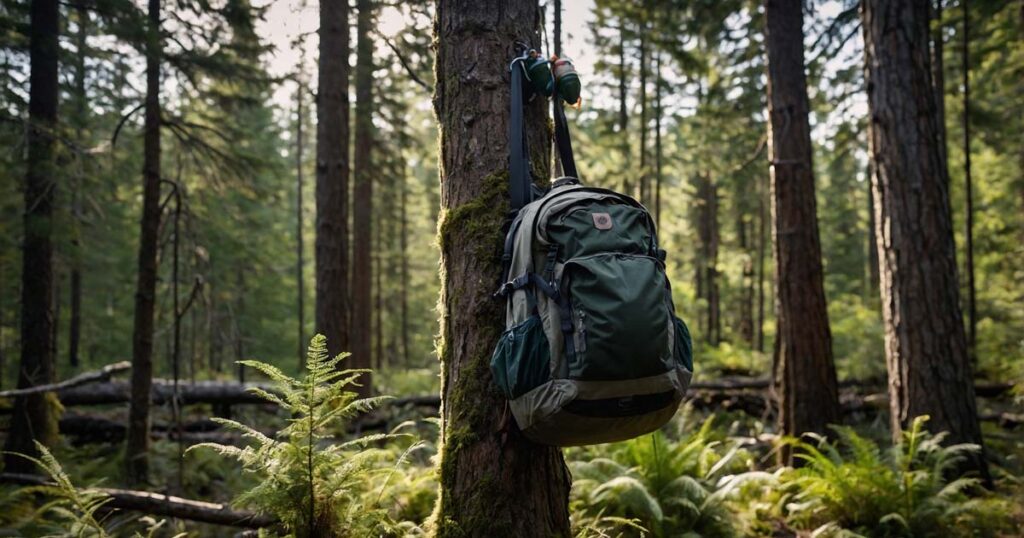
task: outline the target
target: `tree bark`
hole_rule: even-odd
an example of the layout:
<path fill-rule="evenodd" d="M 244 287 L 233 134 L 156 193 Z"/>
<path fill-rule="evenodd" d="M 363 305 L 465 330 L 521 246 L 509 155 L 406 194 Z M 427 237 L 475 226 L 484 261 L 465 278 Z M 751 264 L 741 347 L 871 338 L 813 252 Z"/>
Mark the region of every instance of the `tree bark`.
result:
<path fill-rule="evenodd" d="M 618 74 L 619 114 L 619 133 L 621 137 L 621 150 L 623 159 L 622 188 L 623 193 L 630 194 L 632 186 L 629 176 L 631 174 L 630 163 L 631 158 L 630 141 L 628 130 L 627 85 L 627 70 L 625 50 L 626 46 L 625 31 L 625 22 L 621 20 L 619 30 L 618 57 L 619 55 Z"/>
<path fill-rule="evenodd" d="M 352 323 L 351 327 L 352 355 L 347 366 L 353 368 L 372 368 L 372 343 L 373 331 L 372 314 L 373 266 L 372 253 L 373 173 L 372 167 L 373 129 L 372 119 L 374 108 L 372 88 L 373 82 L 373 41 L 370 34 L 374 23 L 372 0 L 357 0 L 357 52 L 355 80 L 356 103 L 354 171 L 352 299 Z M 360 396 L 368 396 L 373 386 L 368 372 L 361 379 Z"/>
<path fill-rule="evenodd" d="M 965 216 L 964 229 L 965 270 L 967 279 L 966 302 L 968 324 L 966 337 L 969 357 L 972 363 L 976 362 L 976 334 L 977 318 L 973 236 L 974 220 L 973 193 L 970 140 L 970 63 L 969 59 L 970 45 L 970 13 L 968 0 L 962 0 L 963 18 L 962 34 L 963 106 L 963 139 L 965 195 Z M 945 167 L 945 151 L 942 151 L 943 165 Z M 943 120 L 944 116 L 939 115 L 939 121 Z"/>
<path fill-rule="evenodd" d="M 317 95 L 316 224 L 316 296 L 315 315 L 316 331 L 326 336 L 329 353 L 335 355 L 349 348 L 349 262 L 348 247 L 349 111 L 348 91 L 349 71 L 349 43 L 348 2 L 344 0 L 321 0 L 320 7 L 318 91 Z"/>
<path fill-rule="evenodd" d="M 297 320 L 297 358 L 300 371 L 305 368 L 306 350 L 305 318 L 304 243 L 303 185 L 304 181 L 303 173 L 304 141 L 304 106 L 306 87 L 303 73 L 301 71 L 297 77 L 296 112 L 297 117 L 296 134 L 296 155 L 295 159 L 296 173 L 296 250 Z"/>
<path fill-rule="evenodd" d="M 18 389 L 53 382 L 55 375 L 53 293 L 53 209 L 57 179 L 55 143 L 59 99 L 58 64 L 59 7 L 57 0 L 32 0 L 30 7 L 29 44 L 30 76 L 29 123 L 27 133 L 27 162 L 24 192 L 25 199 L 21 305 L 21 360 L 18 371 Z M 4 447 L 4 469 L 10 472 L 36 472 L 35 464 L 12 453 L 38 457 L 35 441 L 51 446 L 57 438 L 56 404 L 47 394 L 29 394 L 15 399 L 10 428 Z"/>
<path fill-rule="evenodd" d="M 647 125 L 648 121 L 647 100 L 647 63 L 648 53 L 646 39 L 647 28 L 645 23 L 641 23 L 639 30 L 640 37 L 639 42 L 639 79 L 640 87 L 639 96 L 640 106 L 639 143 L 640 163 L 639 196 L 640 203 L 650 204 L 650 192 L 647 152 Z"/>
<path fill-rule="evenodd" d="M 757 262 L 757 283 L 756 287 L 757 301 L 757 313 L 755 327 L 754 348 L 760 352 L 764 352 L 764 328 L 765 306 L 765 295 L 764 291 L 766 246 L 767 242 L 766 233 L 767 215 L 765 199 L 767 195 L 763 180 L 759 180 L 757 192 L 758 201 Z"/>
<path fill-rule="evenodd" d="M 939 149 L 942 155 L 941 160 L 948 166 L 947 157 L 948 153 L 947 144 L 947 136 L 945 124 L 945 104 L 944 100 L 945 90 L 944 63 L 943 6 L 943 0 L 933 0 L 931 16 L 933 26 L 932 31 L 931 65 L 932 79 L 935 91 L 936 108 L 939 121 L 938 127 Z"/>
<path fill-rule="evenodd" d="M 838 392 L 824 288 L 820 241 L 817 220 L 803 47 L 802 0 L 767 0 L 765 4 L 769 127 L 769 146 L 773 243 L 777 283 L 776 313 L 777 325 L 773 366 L 773 379 L 779 400 L 779 429 L 786 435 L 798 436 L 808 432 L 827 433 L 827 426 L 840 421 Z"/>
<path fill-rule="evenodd" d="M 661 66 L 661 54 L 659 50 L 655 57 L 655 139 L 654 143 L 655 147 L 654 158 L 655 184 L 654 201 L 656 229 L 660 231 L 661 216 L 662 162 L 663 157 L 662 146 L 662 116 L 663 112 L 662 103 L 662 88 L 663 82 Z"/>
<path fill-rule="evenodd" d="M 569 478 L 560 450 L 527 441 L 517 430 L 505 412 L 505 402 L 492 381 L 489 365 L 492 350 L 503 329 L 504 306 L 491 297 L 501 272 L 502 223 L 508 208 L 508 120 L 509 116 L 508 67 L 516 42 L 538 44 L 539 10 L 536 0 L 440 0 L 435 14 L 436 74 L 434 105 L 440 128 L 442 215 L 439 230 L 442 284 L 439 354 L 442 365 L 442 439 L 439 495 L 433 519 L 435 536 L 569 536 L 568 511 Z M 533 177 L 548 177 L 550 138 L 547 128 L 527 129 Z M 543 126 L 547 119 L 542 99 L 526 104 L 526 125 Z"/>
<path fill-rule="evenodd" d="M 81 332 L 82 268 L 81 230 L 82 216 L 82 192 L 85 170 L 85 157 L 77 155 L 77 168 L 72 176 L 71 208 L 72 233 L 70 263 L 70 302 L 68 358 L 71 368 L 79 367 L 79 355 Z M 87 123 L 86 69 L 85 61 L 88 31 L 90 16 L 88 10 L 79 4 L 75 9 L 77 27 L 76 36 L 75 79 L 75 116 L 74 121 L 76 142 L 84 148 L 87 144 L 84 133 Z"/>
<path fill-rule="evenodd" d="M 950 432 L 946 442 L 982 444 L 962 315 L 958 297 L 958 281 L 947 179 L 936 140 L 937 118 L 929 61 L 928 0 L 864 0 L 861 4 L 865 46 L 865 74 L 870 115 L 869 145 L 873 168 L 872 182 L 875 205 L 877 246 L 881 275 L 881 293 L 889 384 L 892 429 L 894 437 L 917 416 L 930 415 L 929 429 Z M 987 465 L 980 455 L 969 462 L 987 477 Z"/>

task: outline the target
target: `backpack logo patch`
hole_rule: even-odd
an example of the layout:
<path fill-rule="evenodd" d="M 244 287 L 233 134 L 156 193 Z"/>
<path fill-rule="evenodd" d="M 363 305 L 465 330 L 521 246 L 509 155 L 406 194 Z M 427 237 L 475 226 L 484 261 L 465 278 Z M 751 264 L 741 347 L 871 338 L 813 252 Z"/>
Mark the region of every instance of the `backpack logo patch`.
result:
<path fill-rule="evenodd" d="M 602 230 L 610 230 L 613 226 L 613 222 L 610 214 L 601 212 L 602 213 L 591 213 L 595 228 Z"/>

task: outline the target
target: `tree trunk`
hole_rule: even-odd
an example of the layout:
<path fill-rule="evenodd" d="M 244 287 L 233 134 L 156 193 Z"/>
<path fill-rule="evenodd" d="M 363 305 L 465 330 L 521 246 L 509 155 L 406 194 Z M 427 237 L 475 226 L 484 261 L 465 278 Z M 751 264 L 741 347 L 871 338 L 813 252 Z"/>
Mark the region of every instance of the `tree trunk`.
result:
<path fill-rule="evenodd" d="M 625 22 L 620 22 L 618 52 L 619 57 L 618 72 L 619 107 L 619 133 L 621 137 L 621 150 L 623 159 L 622 188 L 623 193 L 630 194 L 632 186 L 629 176 L 632 171 L 630 167 L 631 154 L 630 149 L 630 140 L 628 130 L 627 85 L 627 70 L 625 52 Z"/>
<path fill-rule="evenodd" d="M 767 242 L 766 233 L 767 215 L 765 199 L 767 195 L 763 180 L 758 182 L 757 194 L 758 198 L 758 215 L 757 264 L 757 283 L 756 287 L 757 299 L 757 318 L 755 326 L 754 348 L 760 352 L 764 352 L 764 328 L 765 306 L 765 295 L 764 291 L 766 246 Z"/>
<path fill-rule="evenodd" d="M 648 53 L 646 39 L 647 28 L 643 22 L 640 27 L 639 52 L 639 77 L 640 89 L 639 96 L 640 106 L 639 145 L 640 161 L 639 200 L 645 204 L 649 204 L 650 191 L 649 177 L 647 168 L 649 164 L 647 158 L 647 124 L 648 120 L 647 107 L 647 59 Z"/>
<path fill-rule="evenodd" d="M 160 32 L 160 0 L 148 0 L 148 21 L 146 53 L 146 74 L 147 86 L 145 102 L 143 185 L 143 204 L 138 261 L 138 271 L 133 330 L 132 375 L 132 394 L 129 413 L 125 461 L 129 483 L 142 483 L 148 480 L 148 461 L 150 410 L 149 397 L 153 366 L 153 342 L 155 299 L 157 274 L 158 236 L 161 217 L 159 204 L 161 165 L 160 114 L 160 71 L 162 51 Z"/>
<path fill-rule="evenodd" d="M 296 156 L 295 160 L 296 172 L 296 258 L 297 310 L 297 357 L 300 371 L 305 368 L 306 350 L 305 319 L 304 244 L 303 227 L 304 223 L 303 208 L 303 190 L 304 122 L 304 106 L 306 88 L 302 73 L 300 73 L 297 79 L 298 84 L 296 102 L 297 125 L 296 130 Z"/>
<path fill-rule="evenodd" d="M 408 307 L 409 281 L 410 275 L 408 259 L 408 234 L 407 177 L 404 173 L 400 182 L 400 257 L 400 306 L 401 358 L 403 367 L 409 367 L 409 330 Z"/>
<path fill-rule="evenodd" d="M 372 368 L 372 351 L 371 346 L 373 334 L 372 313 L 373 266 L 372 249 L 373 177 L 372 163 L 373 131 L 372 117 L 374 112 L 373 91 L 373 41 L 370 34 L 374 23 L 372 0 L 357 0 L 357 51 L 355 81 L 356 102 L 354 174 L 352 295 L 353 299 L 352 322 L 352 355 L 347 366 L 351 368 Z M 372 387 L 370 373 L 361 377 L 359 393 L 363 396 L 369 395 Z"/>
<path fill-rule="evenodd" d="M 875 231 L 878 218 L 872 193 L 871 181 L 869 179 L 867 187 L 868 211 L 869 221 L 867 255 L 867 284 L 865 287 L 870 294 L 879 294 L 880 278 L 878 251 L 876 247 L 877 241 Z M 870 162 L 867 165 L 868 178 L 873 177 L 873 167 Z"/>
<path fill-rule="evenodd" d="M 662 160 L 662 116 L 663 112 L 662 105 L 662 87 L 663 83 L 661 67 L 661 53 L 657 52 L 655 62 L 656 66 L 655 81 L 655 153 L 654 157 L 655 165 L 655 190 L 654 197 L 655 219 L 656 229 L 660 231 L 661 216 Z"/>
<path fill-rule="evenodd" d="M 872 185 L 875 204 L 877 245 L 881 275 L 881 293 L 889 384 L 892 429 L 894 437 L 917 416 L 930 415 L 929 429 L 949 432 L 948 443 L 982 443 L 963 322 L 958 296 L 958 281 L 947 179 L 936 140 L 937 120 L 929 63 L 928 0 L 864 0 L 861 5 L 865 47 L 865 69 L 870 115 L 869 147 L 873 165 Z M 970 462 L 987 477 L 987 465 L 980 455 Z"/>
<path fill-rule="evenodd" d="M 320 4 L 318 91 L 317 95 L 316 224 L 316 296 L 315 315 L 316 331 L 326 336 L 329 353 L 333 356 L 349 348 L 348 193 L 349 163 L 349 106 L 348 102 L 349 48 L 348 2 L 344 0 L 322 0 Z"/>
<path fill-rule="evenodd" d="M 75 173 L 71 175 L 72 185 L 71 200 L 72 220 L 72 231 L 70 263 L 70 306 L 68 358 L 71 368 L 78 368 L 80 360 L 79 355 L 81 332 L 82 268 L 82 252 L 80 239 L 82 218 L 82 190 L 85 171 L 85 157 L 78 155 Z M 75 9 L 77 26 L 75 68 L 75 137 L 78 144 L 83 147 L 87 147 L 84 132 L 87 122 L 86 67 L 86 43 L 90 16 L 88 10 L 79 4 Z"/>
<path fill-rule="evenodd" d="M 943 4 L 943 0 L 933 0 L 931 16 L 933 25 L 932 32 L 931 66 L 932 80 L 935 91 L 935 97 L 937 113 L 939 120 L 938 128 L 939 146 L 942 161 L 948 169 L 947 157 L 948 153 L 947 146 L 947 137 L 945 123 L 945 105 L 944 100 L 945 88 L 944 67 Z"/>
<path fill-rule="evenodd" d="M 697 193 L 699 202 L 698 213 L 698 238 L 700 243 L 697 280 L 698 296 L 706 301 L 707 308 L 704 319 L 706 341 L 713 346 L 718 344 L 721 336 L 720 327 L 720 294 L 717 280 L 718 232 L 718 203 L 717 188 L 708 172 L 704 171 L 697 174 Z"/>
<path fill-rule="evenodd" d="M 435 14 L 436 74 L 434 105 L 440 124 L 442 210 L 439 231 L 442 282 L 439 354 L 442 365 L 442 439 L 439 495 L 433 519 L 436 536 L 569 536 L 568 511 L 569 478 L 560 450 L 526 441 L 506 414 L 505 402 L 493 384 L 489 366 L 491 352 L 504 327 L 504 306 L 491 297 L 501 272 L 502 223 L 508 208 L 508 66 L 516 41 L 537 44 L 540 12 L 536 0 L 440 0 Z M 527 129 L 534 177 L 547 177 L 548 129 Z M 527 125 L 543 126 L 547 120 L 542 99 L 525 104 Z"/>
<path fill-rule="evenodd" d="M 754 253 L 751 248 L 747 222 L 745 217 L 747 212 L 741 207 L 737 212 L 737 232 L 740 251 L 743 255 L 739 323 L 738 331 L 742 340 L 749 346 L 753 347 L 754 339 Z"/>
<path fill-rule="evenodd" d="M 58 102 L 59 9 L 57 0 L 32 0 L 30 7 L 29 46 L 30 66 L 29 126 L 27 132 L 27 162 L 24 193 L 25 199 L 21 306 L 21 361 L 19 365 L 17 387 L 22 388 L 54 382 L 55 373 L 55 351 L 53 347 L 53 267 L 52 218 L 56 187 L 55 142 L 54 132 L 57 126 Z M 51 446 L 58 438 L 55 400 L 48 394 L 31 394 L 16 398 L 4 450 L 4 468 L 6 472 L 36 473 L 36 465 L 15 453 L 38 457 L 35 441 Z"/>
<path fill-rule="evenodd" d="M 769 125 L 769 146 L 773 242 L 777 281 L 776 320 L 777 329 L 773 365 L 773 379 L 779 400 L 779 430 L 786 435 L 798 436 L 808 432 L 827 433 L 827 425 L 840 422 L 837 382 L 831 347 L 831 337 L 824 291 L 820 241 L 818 231 L 804 61 L 801 0 L 767 0 L 765 4 Z"/>
<path fill-rule="evenodd" d="M 967 338 L 968 354 L 972 363 L 976 362 L 976 335 L 977 317 L 973 238 L 973 222 L 974 218 L 973 209 L 973 193 L 970 138 L 970 70 L 969 53 L 970 49 L 969 24 L 970 15 L 968 0 L 962 0 L 963 17 L 962 56 L 963 80 L 963 146 L 965 174 L 965 236 L 964 241 L 965 259 L 965 269 L 967 280 L 967 296 L 966 305 L 968 317 Z M 941 121 L 945 116 L 938 116 Z M 946 156 L 943 150 L 942 157 Z"/>

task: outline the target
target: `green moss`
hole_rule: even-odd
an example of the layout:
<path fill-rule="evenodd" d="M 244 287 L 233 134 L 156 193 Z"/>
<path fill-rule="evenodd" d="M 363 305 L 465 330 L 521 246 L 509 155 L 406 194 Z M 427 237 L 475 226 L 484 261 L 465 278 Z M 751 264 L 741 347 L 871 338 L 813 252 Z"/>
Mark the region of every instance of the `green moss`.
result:
<path fill-rule="evenodd" d="M 439 473 L 439 500 L 431 519 L 432 534 L 436 536 L 453 537 L 467 536 L 467 529 L 496 528 L 492 513 L 484 508 L 505 500 L 490 498 L 502 488 L 496 488 L 493 477 L 474 481 L 472 493 L 457 506 L 453 506 L 450 493 L 456 485 L 458 467 L 466 462 L 460 455 L 464 449 L 478 443 L 493 430 L 493 409 L 481 404 L 481 395 L 497 390 L 491 385 L 489 349 L 460 359 L 458 383 L 451 384 L 447 376 L 453 351 L 446 341 L 456 328 L 451 326 L 450 312 L 461 312 L 475 304 L 481 319 L 493 318 L 494 323 L 481 322 L 474 327 L 476 342 L 496 342 L 501 333 L 501 305 L 464 297 L 461 286 L 448 285 L 446 267 L 442 263 L 441 330 L 436 346 L 439 358 L 444 366 L 442 380 L 446 421 L 440 450 L 441 462 Z M 438 241 L 445 259 L 455 256 L 473 256 L 492 268 L 496 281 L 500 260 L 500 246 L 503 242 L 502 227 L 508 204 L 508 171 L 502 170 L 483 178 L 479 195 L 467 202 L 441 212 L 438 228 Z"/>

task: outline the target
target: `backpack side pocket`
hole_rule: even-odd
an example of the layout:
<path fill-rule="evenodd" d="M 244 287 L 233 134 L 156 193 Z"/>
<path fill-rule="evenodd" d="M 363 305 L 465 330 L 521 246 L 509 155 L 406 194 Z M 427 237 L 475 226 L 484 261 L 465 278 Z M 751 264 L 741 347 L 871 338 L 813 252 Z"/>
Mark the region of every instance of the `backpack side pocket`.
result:
<path fill-rule="evenodd" d="M 547 338 L 543 329 L 543 324 L 539 316 L 534 315 L 503 333 L 491 358 L 491 370 L 495 382 L 508 399 L 514 399 L 550 380 L 550 350 Z"/>

